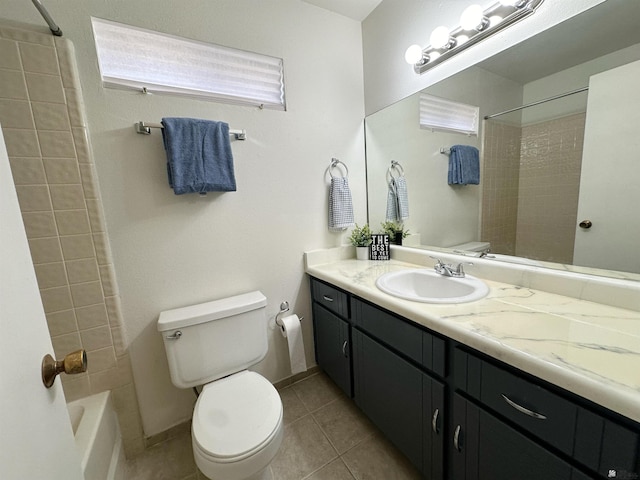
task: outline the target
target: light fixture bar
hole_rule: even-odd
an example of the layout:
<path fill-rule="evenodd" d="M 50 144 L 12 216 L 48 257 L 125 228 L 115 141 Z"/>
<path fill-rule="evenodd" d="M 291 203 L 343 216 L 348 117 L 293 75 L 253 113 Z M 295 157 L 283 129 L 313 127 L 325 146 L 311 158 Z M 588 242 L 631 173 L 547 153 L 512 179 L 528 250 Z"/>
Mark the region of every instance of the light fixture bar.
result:
<path fill-rule="evenodd" d="M 450 36 L 455 40 L 460 34 L 469 38 L 463 42 L 455 42 L 453 46 L 441 48 L 434 48 L 431 44 L 422 50 L 422 59 L 414 64 L 414 70 L 417 74 L 421 74 L 475 44 L 535 12 L 536 8 L 545 0 L 521 0 L 512 5 L 505 5 L 499 1 L 483 11 L 484 17 L 489 19 L 497 16 L 503 18 L 500 22 L 494 25 L 484 26 L 482 29 L 469 31 L 459 27 L 450 32 Z"/>

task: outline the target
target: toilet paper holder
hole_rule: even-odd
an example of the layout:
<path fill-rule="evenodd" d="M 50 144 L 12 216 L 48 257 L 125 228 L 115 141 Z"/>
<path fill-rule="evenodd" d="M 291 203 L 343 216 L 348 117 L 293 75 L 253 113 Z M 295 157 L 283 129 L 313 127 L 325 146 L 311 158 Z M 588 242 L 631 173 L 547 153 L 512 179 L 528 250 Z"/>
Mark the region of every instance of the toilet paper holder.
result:
<path fill-rule="evenodd" d="M 290 311 L 289 303 L 287 301 L 283 301 L 280 305 L 280 311 L 276 314 L 275 318 L 275 322 L 281 329 L 284 333 L 284 326 L 280 318 L 281 315 L 289 311 Z M 305 318 L 301 316 L 300 318 L 299 316 L 300 323 Z"/>

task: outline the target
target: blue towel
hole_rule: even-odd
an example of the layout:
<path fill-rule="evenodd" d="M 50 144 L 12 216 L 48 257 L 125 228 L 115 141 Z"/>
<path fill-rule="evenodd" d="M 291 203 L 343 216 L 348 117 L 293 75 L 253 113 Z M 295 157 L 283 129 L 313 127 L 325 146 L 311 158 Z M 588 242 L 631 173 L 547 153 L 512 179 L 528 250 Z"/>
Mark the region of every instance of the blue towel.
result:
<path fill-rule="evenodd" d="M 465 185 L 472 184 L 479 185 L 480 178 L 479 157 L 479 153 L 478 149 L 472 146 L 458 145 L 453 145 L 450 150 L 448 177 L 448 184 L 452 185 L 455 184 Z"/>
<path fill-rule="evenodd" d="M 354 225 L 354 219 L 352 199 L 347 177 L 332 177 L 329 192 L 329 211 L 328 226 L 330 231 L 340 231 L 345 230 L 349 227 Z"/>
<path fill-rule="evenodd" d="M 204 194 L 211 191 L 236 191 L 233 160 L 229 135 L 229 128 L 228 123 L 188 118 L 162 118 L 164 146 L 167 153 L 167 164 L 169 184 L 173 189 L 176 195 L 187 193 L 197 193 Z"/>

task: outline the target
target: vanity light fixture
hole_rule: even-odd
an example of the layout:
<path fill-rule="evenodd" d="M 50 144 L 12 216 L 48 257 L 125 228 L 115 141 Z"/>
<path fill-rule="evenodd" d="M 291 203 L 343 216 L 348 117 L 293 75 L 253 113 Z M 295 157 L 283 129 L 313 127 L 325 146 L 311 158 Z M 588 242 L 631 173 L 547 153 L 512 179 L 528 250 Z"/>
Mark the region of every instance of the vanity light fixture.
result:
<path fill-rule="evenodd" d="M 437 27 L 430 36 L 430 45 L 423 49 L 418 45 L 412 45 L 405 51 L 405 59 L 408 63 L 413 65 L 416 73 L 421 74 L 450 57 L 535 12 L 536 8 L 545 0 L 499 0 L 484 10 L 480 5 L 474 4 L 465 9 L 460 20 L 460 26 L 452 30 L 444 26 Z"/>

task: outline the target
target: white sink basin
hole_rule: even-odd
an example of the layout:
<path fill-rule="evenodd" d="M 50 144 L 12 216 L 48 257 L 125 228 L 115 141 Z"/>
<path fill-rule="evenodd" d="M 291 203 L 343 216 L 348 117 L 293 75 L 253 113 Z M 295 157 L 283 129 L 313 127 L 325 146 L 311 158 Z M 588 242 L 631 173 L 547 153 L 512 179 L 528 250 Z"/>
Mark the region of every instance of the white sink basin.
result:
<path fill-rule="evenodd" d="M 449 277 L 441 275 L 430 269 L 422 269 L 418 270 L 404 270 L 381 275 L 376 282 L 376 286 L 385 293 L 401 298 L 418 302 L 446 304 L 464 303 L 479 300 L 488 294 L 489 288 L 484 282 L 477 278 L 467 275 L 463 278 Z"/>

